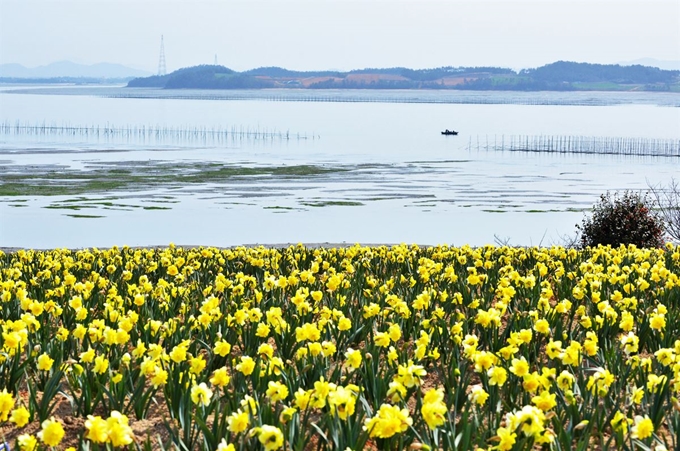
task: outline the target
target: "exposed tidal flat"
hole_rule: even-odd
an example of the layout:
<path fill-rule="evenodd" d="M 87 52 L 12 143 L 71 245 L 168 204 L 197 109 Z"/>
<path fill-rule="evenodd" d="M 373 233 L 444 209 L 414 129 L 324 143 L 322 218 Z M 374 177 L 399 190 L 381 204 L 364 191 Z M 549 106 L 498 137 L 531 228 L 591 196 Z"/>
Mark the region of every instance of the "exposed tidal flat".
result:
<path fill-rule="evenodd" d="M 69 88 L 0 93 L 0 122 L 108 126 L 271 131 L 290 131 L 316 137 L 303 140 L 261 139 L 246 135 L 222 141 L 191 139 L 138 139 L 128 136 L 97 136 L 78 134 L 4 134 L 0 136 L 0 245 L 22 247 L 70 247 L 166 244 L 170 242 L 227 246 L 248 243 L 306 242 L 447 243 L 482 245 L 499 237 L 513 244 L 551 244 L 572 233 L 585 212 L 606 190 L 645 189 L 648 184 L 666 183 L 679 172 L 680 159 L 649 156 L 507 152 L 486 143 L 500 143 L 512 135 L 575 136 L 662 140 L 680 140 L 680 95 L 650 93 L 528 93 L 556 104 L 512 104 L 518 93 L 484 93 L 500 99 L 496 104 L 408 102 L 409 97 L 434 93 L 389 92 L 398 102 L 305 102 L 292 98 L 285 102 L 269 102 L 254 91 L 249 99 L 207 99 L 182 91 L 173 93 L 190 98 L 172 98 L 164 90 L 155 98 L 127 98 L 111 94 L 131 92 L 122 88 Z M 445 128 L 460 130 L 458 136 L 448 137 L 439 134 Z M 585 94 L 594 100 L 583 107 Z"/>

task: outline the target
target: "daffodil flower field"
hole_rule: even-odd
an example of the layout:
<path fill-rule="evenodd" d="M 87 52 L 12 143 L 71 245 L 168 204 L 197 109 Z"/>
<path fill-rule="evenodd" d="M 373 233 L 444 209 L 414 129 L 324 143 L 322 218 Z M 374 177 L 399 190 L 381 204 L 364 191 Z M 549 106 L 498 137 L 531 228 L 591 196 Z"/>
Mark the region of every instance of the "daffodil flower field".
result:
<path fill-rule="evenodd" d="M 12 449 L 318 450 L 405 449 L 485 450 L 570 449 L 674 450 L 680 448 L 680 248 L 669 243 L 664 249 L 602 247 L 580 251 L 559 247 L 546 248 L 415 246 L 324 248 L 191 248 L 139 249 L 133 248 L 0 252 L 0 441 Z"/>

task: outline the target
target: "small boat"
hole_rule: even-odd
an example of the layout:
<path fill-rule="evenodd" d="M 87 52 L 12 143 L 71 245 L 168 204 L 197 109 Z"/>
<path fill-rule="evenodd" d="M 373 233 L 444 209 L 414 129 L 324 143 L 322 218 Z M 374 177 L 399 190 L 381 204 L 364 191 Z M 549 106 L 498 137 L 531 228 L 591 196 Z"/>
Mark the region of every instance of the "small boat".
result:
<path fill-rule="evenodd" d="M 458 133 L 457 131 L 451 130 L 446 129 L 446 130 L 441 132 L 442 135 L 457 135 Z"/>

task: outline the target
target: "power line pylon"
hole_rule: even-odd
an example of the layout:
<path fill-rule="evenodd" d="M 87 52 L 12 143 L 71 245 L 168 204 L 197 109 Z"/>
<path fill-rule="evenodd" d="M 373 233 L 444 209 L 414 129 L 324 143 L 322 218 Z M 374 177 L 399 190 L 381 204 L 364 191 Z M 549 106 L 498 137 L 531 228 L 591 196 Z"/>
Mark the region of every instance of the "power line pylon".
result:
<path fill-rule="evenodd" d="M 158 72 L 158 76 L 162 76 L 166 75 L 166 62 L 164 48 L 163 34 L 161 37 L 160 55 L 159 57 Z"/>

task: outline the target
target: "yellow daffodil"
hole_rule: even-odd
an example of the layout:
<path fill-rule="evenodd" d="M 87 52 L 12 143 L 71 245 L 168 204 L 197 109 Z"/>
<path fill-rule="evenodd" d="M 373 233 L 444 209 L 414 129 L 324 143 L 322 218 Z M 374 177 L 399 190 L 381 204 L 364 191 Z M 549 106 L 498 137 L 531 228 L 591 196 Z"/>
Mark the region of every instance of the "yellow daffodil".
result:
<path fill-rule="evenodd" d="M 223 340 L 220 340 L 215 344 L 214 349 L 215 354 L 220 355 L 218 356 L 224 357 L 231 352 L 231 345 L 227 342 Z"/>
<path fill-rule="evenodd" d="M 213 393 L 203 381 L 201 384 L 195 385 L 191 388 L 191 398 L 193 403 L 205 406 L 209 405 Z"/>
<path fill-rule="evenodd" d="M 485 391 L 481 385 L 474 385 L 471 389 L 469 397 L 474 403 L 480 406 L 484 406 L 489 396 L 489 394 Z"/>
<path fill-rule="evenodd" d="M 332 413 L 336 414 L 341 420 L 347 420 L 348 416 L 353 415 L 355 410 L 356 396 L 353 390 L 340 386 L 337 387 L 328 394 L 328 404 Z"/>
<path fill-rule="evenodd" d="M 529 373 L 529 364 L 523 356 L 518 359 L 516 358 L 512 360 L 510 368 L 510 372 L 519 377 L 523 377 Z"/>
<path fill-rule="evenodd" d="M 60 422 L 56 421 L 53 417 L 49 419 L 42 422 L 40 432 L 38 432 L 37 436 L 45 445 L 53 447 L 57 446 L 61 441 L 64 436 L 65 432 Z"/>
<path fill-rule="evenodd" d="M 7 421 L 9 415 L 15 404 L 15 401 L 12 395 L 8 393 L 6 389 L 3 389 L 0 393 L 0 422 Z"/>
<path fill-rule="evenodd" d="M 105 443 L 109 440 L 108 429 L 108 425 L 106 421 L 99 416 L 95 416 L 89 415 L 85 423 L 85 427 L 87 431 L 86 438 L 96 443 Z"/>
<path fill-rule="evenodd" d="M 247 356 L 241 356 L 240 362 L 236 366 L 236 370 L 242 373 L 243 375 L 248 376 L 254 372 L 255 366 L 255 361 L 251 357 Z"/>
<path fill-rule="evenodd" d="M 285 384 L 275 381 L 269 381 L 268 388 L 265 393 L 272 403 L 276 403 L 284 400 L 288 397 L 289 391 Z"/>
<path fill-rule="evenodd" d="M 655 429 L 652 421 L 647 415 L 643 416 L 635 416 L 634 423 L 631 429 L 631 437 L 634 438 L 643 440 L 649 437 L 653 434 Z"/>
<path fill-rule="evenodd" d="M 38 449 L 38 442 L 36 438 L 32 435 L 28 434 L 23 434 L 17 437 L 17 441 L 19 445 L 21 451 L 34 451 Z"/>
<path fill-rule="evenodd" d="M 495 449 L 503 451 L 508 451 L 512 449 L 517 437 L 516 433 L 505 427 L 501 427 L 497 429 L 497 439 L 499 442 Z"/>
<path fill-rule="evenodd" d="M 434 429 L 444 424 L 446 420 L 447 408 L 444 402 L 444 393 L 442 389 L 430 389 L 424 395 L 421 408 L 421 413 L 429 428 Z"/>
<path fill-rule="evenodd" d="M 23 405 L 13 410 L 8 420 L 12 422 L 19 428 L 21 428 L 28 424 L 30 417 L 30 412 Z"/>
<path fill-rule="evenodd" d="M 532 397 L 532 403 L 537 407 L 543 411 L 547 411 L 551 409 L 557 405 L 556 399 L 556 395 L 552 394 L 548 391 L 544 390 L 537 396 Z"/>
<path fill-rule="evenodd" d="M 237 434 L 244 431 L 248 428 L 249 424 L 249 417 L 248 412 L 237 410 L 228 417 L 227 421 L 229 430 L 233 433 Z"/>
<path fill-rule="evenodd" d="M 360 367 L 362 362 L 362 358 L 361 351 L 350 348 L 349 347 L 345 353 L 346 361 L 347 366 L 352 369 L 356 369 Z"/>
<path fill-rule="evenodd" d="M 399 407 L 386 404 L 382 404 L 380 408 L 374 417 L 365 419 L 363 429 L 369 432 L 370 437 L 387 438 L 391 437 L 396 434 L 403 433 L 412 425 L 413 421 L 409 414 L 407 409 L 399 409 Z"/>
<path fill-rule="evenodd" d="M 258 440 L 267 451 L 277 450 L 283 446 L 284 439 L 283 434 L 280 429 L 274 426 L 267 425 L 263 425 L 258 428 L 256 428 L 256 432 Z"/>
<path fill-rule="evenodd" d="M 222 367 L 215 370 L 211 378 L 210 379 L 210 383 L 214 386 L 222 388 L 226 386 L 230 381 L 230 377 L 227 371 L 227 367 Z"/>
<path fill-rule="evenodd" d="M 495 385 L 502 386 L 505 382 L 507 378 L 507 373 L 505 369 L 501 367 L 494 366 L 486 372 L 489 378 L 489 385 Z"/>
<path fill-rule="evenodd" d="M 114 447 L 120 447 L 130 445 L 134 440 L 134 436 L 127 417 L 119 412 L 114 410 L 106 421 L 107 421 L 109 440 Z"/>

